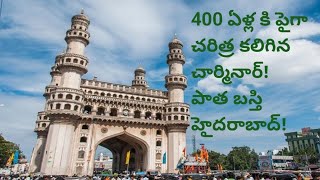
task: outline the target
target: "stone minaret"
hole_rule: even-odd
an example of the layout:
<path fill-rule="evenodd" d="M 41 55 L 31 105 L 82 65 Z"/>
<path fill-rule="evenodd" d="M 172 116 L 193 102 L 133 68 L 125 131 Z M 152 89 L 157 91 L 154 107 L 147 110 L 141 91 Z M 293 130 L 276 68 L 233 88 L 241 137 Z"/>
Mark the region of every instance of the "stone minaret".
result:
<path fill-rule="evenodd" d="M 80 117 L 81 110 L 83 107 L 83 92 L 80 88 L 81 78 L 87 71 L 88 58 L 84 54 L 84 49 L 89 43 L 89 38 L 90 36 L 87 30 L 90 22 L 88 18 L 82 10 L 81 13 L 72 17 L 72 21 L 71 28 L 66 33 L 65 40 L 67 44 L 67 50 L 56 57 L 55 64 L 51 71 L 52 80 L 50 85 L 46 87 L 46 91 L 45 95 L 47 98 L 46 109 L 47 115 L 50 120 L 50 125 L 47 137 L 44 156 L 43 156 L 41 168 L 41 172 L 50 175 L 72 175 L 73 170 L 71 168 L 73 154 L 72 150 L 75 142 L 74 136 L 75 128 L 77 121 Z"/>
<path fill-rule="evenodd" d="M 168 136 L 168 172 L 171 173 L 176 172 L 175 170 L 179 160 L 183 155 L 183 151 L 186 146 L 186 130 L 189 125 L 189 105 L 184 103 L 184 90 L 187 86 L 187 79 L 183 72 L 183 66 L 185 62 L 185 58 L 183 54 L 182 49 L 183 45 L 181 41 L 175 36 L 173 40 L 169 44 L 169 53 L 167 56 L 167 63 L 169 66 L 169 74 L 165 78 L 166 83 L 165 86 L 168 90 L 168 94 L 169 102 L 165 105 L 166 109 L 165 118 L 167 122 Z"/>
<path fill-rule="evenodd" d="M 132 87 L 134 87 L 138 88 L 143 89 L 147 88 L 147 82 L 145 81 L 145 77 L 146 71 L 141 67 L 139 67 L 135 70 L 134 75 L 135 73 L 135 78 L 136 79 L 132 80 Z"/>

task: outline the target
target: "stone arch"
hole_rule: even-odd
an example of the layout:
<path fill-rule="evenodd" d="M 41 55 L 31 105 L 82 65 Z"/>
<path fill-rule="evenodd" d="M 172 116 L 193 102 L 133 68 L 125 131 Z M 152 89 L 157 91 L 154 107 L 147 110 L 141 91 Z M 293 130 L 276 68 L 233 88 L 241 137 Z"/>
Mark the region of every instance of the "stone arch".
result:
<path fill-rule="evenodd" d="M 160 112 L 156 113 L 156 120 L 162 120 L 162 113 L 158 113 Z"/>
<path fill-rule="evenodd" d="M 92 106 L 90 105 L 86 105 L 85 107 L 84 105 L 83 112 L 85 114 L 91 114 L 92 110 Z"/>
<path fill-rule="evenodd" d="M 66 97 L 66 99 L 72 99 L 74 97 L 70 94 L 67 94 Z"/>
<path fill-rule="evenodd" d="M 99 106 L 97 111 L 97 115 L 105 115 L 105 108 L 103 106 Z"/>
<path fill-rule="evenodd" d="M 139 110 L 135 110 L 134 113 L 134 118 L 141 118 L 141 111 Z"/>
<path fill-rule="evenodd" d="M 83 136 L 80 138 L 80 143 L 86 143 L 87 141 L 87 137 Z"/>
<path fill-rule="evenodd" d="M 88 130 L 89 128 L 90 127 L 86 124 L 84 124 L 83 126 L 82 124 L 82 129 Z"/>
<path fill-rule="evenodd" d="M 147 170 L 150 166 L 149 164 L 150 148 L 149 144 L 144 140 L 132 134 L 125 131 L 123 131 L 109 136 L 103 137 L 99 139 L 95 142 L 93 147 L 94 152 L 93 155 L 90 160 L 91 167 L 94 167 L 94 159 L 97 147 L 103 143 L 113 139 L 116 138 L 120 137 L 122 139 L 126 139 L 126 142 L 131 145 L 133 145 L 130 147 L 138 148 L 135 146 L 142 146 L 140 147 L 144 150 L 137 156 L 140 157 L 140 155 L 142 159 L 139 160 L 142 160 L 144 162 L 141 168 L 144 170 Z M 116 151 L 108 148 L 106 147 L 108 149 L 112 152 L 113 156 L 116 154 Z M 115 168 L 114 165 L 113 168 Z M 93 169 L 90 170 L 93 171 Z M 123 158 L 123 153 L 122 156 Z"/>

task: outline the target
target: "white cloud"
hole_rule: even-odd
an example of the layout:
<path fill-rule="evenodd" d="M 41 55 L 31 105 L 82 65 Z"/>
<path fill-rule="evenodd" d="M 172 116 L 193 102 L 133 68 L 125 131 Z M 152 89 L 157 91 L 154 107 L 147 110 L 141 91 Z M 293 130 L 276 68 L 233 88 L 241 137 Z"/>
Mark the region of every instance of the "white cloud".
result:
<path fill-rule="evenodd" d="M 201 90 L 203 90 L 207 92 L 219 92 L 230 91 L 232 88 L 229 86 L 223 85 L 220 79 L 215 78 L 213 75 L 211 75 L 206 78 L 199 81 L 197 87 Z"/>
<path fill-rule="evenodd" d="M 0 108 L 0 121 L 1 125 L 0 128 L 0 132 L 9 140 L 19 144 L 23 151 L 25 155 L 27 155 L 30 159 L 31 152 L 35 143 L 36 137 L 36 133 L 33 132 L 38 111 L 41 111 L 44 107 L 44 98 L 42 97 L 36 98 L 32 97 L 20 96 L 4 94 L 0 94 L 0 98 L 3 103 L 5 107 Z"/>
<path fill-rule="evenodd" d="M 240 92 L 241 94 L 248 95 L 250 94 L 250 88 L 249 90 L 248 86 L 241 84 L 239 84 L 236 89 L 236 91 Z"/>
<path fill-rule="evenodd" d="M 275 84 L 290 84 L 295 83 L 299 79 L 304 79 L 305 83 L 304 85 L 308 84 L 308 79 L 313 77 L 317 75 L 320 71 L 320 61 L 315 60 L 320 58 L 320 45 L 316 43 L 306 40 L 302 39 L 300 40 L 296 40 L 290 41 L 291 50 L 288 52 L 268 52 L 252 53 L 254 52 L 245 53 L 237 52 L 235 55 L 228 59 L 223 61 L 222 62 L 223 67 L 231 69 L 237 67 L 243 67 L 253 69 L 253 62 L 261 61 L 268 66 L 268 78 L 262 78 L 258 79 L 254 78 L 248 76 L 243 78 L 243 83 L 248 84 L 252 84 L 258 87 L 268 84 L 268 85 Z"/>
<path fill-rule="evenodd" d="M 313 110 L 316 112 L 320 112 L 320 106 L 316 106 Z"/>
<path fill-rule="evenodd" d="M 0 76 L 0 85 L 5 86 L 11 89 L 24 91 L 31 92 L 40 93 L 44 92 L 45 87 L 50 81 L 50 65 L 46 65 L 45 62 L 28 58 L 18 59 L 14 57 L 10 57 L 13 55 L 5 55 L 2 57 L 0 70 L 7 72 Z"/>
<path fill-rule="evenodd" d="M 148 71 L 145 73 L 147 73 L 146 75 L 150 81 L 164 81 L 165 76 L 167 75 L 169 70 L 168 67 L 165 67 L 165 68 L 150 70 L 152 71 Z"/>
<path fill-rule="evenodd" d="M 5 105 L 4 104 L 0 104 L 0 107 L 4 107 Z"/>
<path fill-rule="evenodd" d="M 257 37 L 264 39 L 268 39 L 268 38 L 281 40 L 287 38 L 290 40 L 305 38 L 308 38 L 320 34 L 320 24 L 315 22 L 301 22 L 301 25 L 299 26 L 294 26 L 287 28 L 291 31 L 289 33 L 285 33 L 281 32 L 278 31 L 278 25 L 277 27 L 274 21 L 273 21 L 271 26 L 270 26 L 267 28 L 262 30 L 257 33 Z"/>
<path fill-rule="evenodd" d="M 194 61 L 194 59 L 192 58 L 186 58 L 186 60 L 185 64 L 188 65 L 192 65 L 192 64 Z"/>

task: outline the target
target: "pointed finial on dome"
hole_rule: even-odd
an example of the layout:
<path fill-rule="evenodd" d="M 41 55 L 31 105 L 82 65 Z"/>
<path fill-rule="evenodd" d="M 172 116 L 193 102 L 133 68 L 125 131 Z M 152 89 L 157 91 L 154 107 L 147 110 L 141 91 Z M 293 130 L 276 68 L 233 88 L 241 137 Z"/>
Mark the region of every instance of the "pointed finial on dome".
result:
<path fill-rule="evenodd" d="M 174 33 L 174 35 L 173 39 L 169 44 L 169 48 L 170 46 L 170 44 L 181 44 L 179 45 L 183 46 L 183 44 L 177 37 L 177 33 Z"/>
<path fill-rule="evenodd" d="M 82 7 L 80 14 L 84 14 L 84 9 Z"/>

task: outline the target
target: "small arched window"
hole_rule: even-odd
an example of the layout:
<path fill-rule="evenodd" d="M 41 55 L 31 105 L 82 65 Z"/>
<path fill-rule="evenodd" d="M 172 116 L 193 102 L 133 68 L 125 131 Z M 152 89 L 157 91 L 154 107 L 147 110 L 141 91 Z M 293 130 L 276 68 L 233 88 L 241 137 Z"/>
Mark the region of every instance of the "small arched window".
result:
<path fill-rule="evenodd" d="M 79 100 L 80 98 L 80 96 L 76 96 L 75 99 L 75 100 Z"/>
<path fill-rule="evenodd" d="M 157 153 L 156 155 L 156 159 L 159 159 L 157 160 L 161 159 L 161 153 Z"/>
<path fill-rule="evenodd" d="M 157 130 L 156 133 L 156 135 L 161 135 L 162 133 L 162 131 L 161 130 Z"/>
<path fill-rule="evenodd" d="M 58 94 L 58 98 L 60 99 L 63 98 L 63 94 Z"/>
<path fill-rule="evenodd" d="M 99 107 L 98 110 L 97 115 L 105 115 L 105 108 L 101 107 Z"/>
<path fill-rule="evenodd" d="M 185 112 L 185 109 L 183 108 L 181 108 L 181 112 Z"/>
<path fill-rule="evenodd" d="M 61 108 L 61 104 L 56 104 L 56 109 L 60 109 Z"/>
<path fill-rule="evenodd" d="M 89 126 L 85 124 L 86 125 L 82 125 L 82 129 L 89 129 Z"/>
<path fill-rule="evenodd" d="M 168 120 L 171 120 L 171 116 L 168 116 Z"/>
<path fill-rule="evenodd" d="M 46 123 L 42 123 L 42 127 L 46 127 Z"/>
<path fill-rule="evenodd" d="M 110 116 L 117 116 L 117 109 L 116 108 L 112 108 L 110 114 Z"/>
<path fill-rule="evenodd" d="M 149 111 L 145 113 L 145 119 L 147 119 L 151 120 L 152 119 L 151 112 L 150 113 Z"/>
<path fill-rule="evenodd" d="M 178 116 L 174 116 L 174 120 L 178 120 Z"/>
<path fill-rule="evenodd" d="M 178 112 L 178 108 L 174 108 L 174 112 Z"/>
<path fill-rule="evenodd" d="M 82 150 L 78 152 L 78 158 L 84 158 L 85 151 Z"/>
<path fill-rule="evenodd" d="M 64 107 L 64 109 L 69 110 L 71 109 L 71 105 L 69 104 L 65 104 Z"/>
<path fill-rule="evenodd" d="M 183 116 L 181 116 L 181 120 L 185 120 L 185 117 Z"/>
<path fill-rule="evenodd" d="M 78 110 L 78 106 L 76 104 L 74 107 L 75 112 L 76 111 Z"/>
<path fill-rule="evenodd" d="M 87 142 L 87 137 L 81 137 L 80 140 L 80 142 L 85 143 Z"/>
<path fill-rule="evenodd" d="M 67 94 L 66 97 L 66 99 L 72 99 L 72 95 L 71 94 Z"/>
<path fill-rule="evenodd" d="M 134 112 L 134 118 L 141 118 L 141 111 L 137 110 L 135 111 Z"/>
<path fill-rule="evenodd" d="M 86 114 L 91 114 L 92 108 L 91 106 L 87 105 L 84 107 L 83 113 Z"/>
<path fill-rule="evenodd" d="M 162 120 L 162 114 L 160 113 L 156 113 L 156 120 Z"/>
<path fill-rule="evenodd" d="M 156 140 L 156 145 L 157 147 L 161 146 L 161 141 L 159 139 L 157 142 Z"/>

